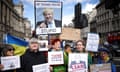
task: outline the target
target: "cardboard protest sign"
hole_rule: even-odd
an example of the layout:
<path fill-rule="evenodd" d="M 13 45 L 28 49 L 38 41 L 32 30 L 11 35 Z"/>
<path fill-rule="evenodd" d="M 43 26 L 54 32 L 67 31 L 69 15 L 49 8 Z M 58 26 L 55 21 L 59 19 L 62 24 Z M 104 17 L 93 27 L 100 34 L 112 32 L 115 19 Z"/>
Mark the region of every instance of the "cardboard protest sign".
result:
<path fill-rule="evenodd" d="M 70 53 L 69 56 L 68 70 L 68 72 L 87 72 L 88 68 L 88 54 L 86 53 Z"/>

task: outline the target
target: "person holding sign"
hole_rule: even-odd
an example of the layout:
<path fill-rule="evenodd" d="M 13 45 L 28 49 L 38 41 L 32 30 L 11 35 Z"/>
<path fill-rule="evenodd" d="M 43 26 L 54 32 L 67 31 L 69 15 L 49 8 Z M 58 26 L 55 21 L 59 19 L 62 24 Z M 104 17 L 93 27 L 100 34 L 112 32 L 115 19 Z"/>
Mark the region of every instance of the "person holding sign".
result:
<path fill-rule="evenodd" d="M 37 27 L 44 28 L 52 28 L 61 27 L 61 24 L 62 22 L 58 20 L 54 19 L 53 13 L 53 9 L 51 8 L 45 8 L 43 11 L 43 15 L 45 20 L 43 21 L 37 22 Z"/>
<path fill-rule="evenodd" d="M 0 44 L 1 54 L 0 52 L 2 58 L 3 57 L 9 57 L 7 56 L 11 57 L 9 56 L 14 56 L 14 49 L 12 45 L 4 44 Z M 16 69 L 6 70 L 2 71 L 2 70 L 4 67 L 4 65 L 0 64 L 0 72 L 18 72 L 18 70 Z"/>
<path fill-rule="evenodd" d="M 61 43 L 60 39 L 54 39 L 52 42 L 52 47 L 48 49 L 50 50 L 48 51 L 62 51 L 61 44 Z"/>
<path fill-rule="evenodd" d="M 76 47 L 73 51 L 73 52 L 78 53 L 87 53 L 85 50 L 85 42 L 82 40 L 78 40 L 76 43 Z M 88 52 L 88 67 L 89 67 L 91 63 L 92 65 L 92 58 L 90 54 Z"/>
<path fill-rule="evenodd" d="M 116 68 L 114 64 L 112 62 L 112 60 L 111 60 L 109 55 L 110 51 L 106 48 L 100 48 L 98 49 L 99 51 L 98 64 L 111 63 L 111 66 L 112 70 L 111 68 L 112 72 L 116 72 Z"/>
<path fill-rule="evenodd" d="M 62 51 L 61 44 L 61 40 L 59 39 L 54 39 L 52 42 L 52 49 L 51 47 L 49 51 L 53 52 L 57 52 L 60 51 L 58 52 Z M 65 69 L 64 64 L 55 64 L 57 65 L 52 65 L 50 66 L 51 72 L 65 72 Z"/>
<path fill-rule="evenodd" d="M 33 72 L 34 68 L 33 70 L 33 66 L 41 64 L 47 63 L 47 57 L 45 56 L 45 52 L 39 51 L 39 43 L 37 39 L 36 38 L 32 38 L 29 42 L 29 47 L 26 51 L 24 55 L 22 55 L 21 60 L 21 72 Z"/>

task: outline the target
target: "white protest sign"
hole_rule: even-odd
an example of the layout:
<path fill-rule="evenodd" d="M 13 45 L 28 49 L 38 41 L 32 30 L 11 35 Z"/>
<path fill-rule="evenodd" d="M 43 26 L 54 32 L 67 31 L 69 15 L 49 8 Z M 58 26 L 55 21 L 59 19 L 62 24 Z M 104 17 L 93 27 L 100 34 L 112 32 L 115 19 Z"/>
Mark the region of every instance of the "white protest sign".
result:
<path fill-rule="evenodd" d="M 111 69 L 111 64 L 109 63 L 105 63 L 107 64 L 94 64 L 90 65 L 90 72 L 112 72 Z"/>
<path fill-rule="evenodd" d="M 88 53 L 70 53 L 69 56 L 68 71 L 69 72 L 87 72 L 88 68 Z"/>
<path fill-rule="evenodd" d="M 50 72 L 49 68 L 49 64 L 47 63 L 43 64 L 35 65 L 32 66 L 33 70 L 33 72 Z"/>
<path fill-rule="evenodd" d="M 63 52 L 62 51 L 58 51 L 56 52 L 48 52 L 48 62 L 50 65 L 63 64 L 64 64 L 63 56 Z"/>
<path fill-rule="evenodd" d="M 35 1 L 34 5 L 35 3 L 35 24 L 36 22 L 35 26 L 36 32 L 37 35 L 44 34 L 54 34 L 61 33 L 62 27 L 62 2 L 56 1 Z M 46 14 L 44 14 L 44 12 L 47 13 L 45 11 L 51 15 L 53 19 L 47 20 L 46 18 Z"/>
<path fill-rule="evenodd" d="M 49 34 L 60 33 L 61 32 L 61 28 L 60 27 L 54 28 L 41 28 L 37 27 L 36 29 L 36 33 L 37 35 L 42 34 Z"/>
<path fill-rule="evenodd" d="M 20 68 L 20 57 L 18 56 L 9 56 L 7 57 L 1 57 L 1 64 L 5 66 L 4 67 L 2 70 L 9 70 L 13 69 Z"/>
<path fill-rule="evenodd" d="M 86 48 L 87 51 L 92 51 L 97 52 L 98 51 L 99 41 L 99 35 L 95 33 L 88 33 L 87 41 Z"/>

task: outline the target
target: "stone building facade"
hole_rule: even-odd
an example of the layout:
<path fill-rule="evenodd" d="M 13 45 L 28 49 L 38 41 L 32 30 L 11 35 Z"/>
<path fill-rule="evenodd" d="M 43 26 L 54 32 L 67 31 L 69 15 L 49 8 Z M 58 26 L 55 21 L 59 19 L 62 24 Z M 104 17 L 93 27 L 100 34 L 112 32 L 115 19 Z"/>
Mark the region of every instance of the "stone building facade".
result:
<path fill-rule="evenodd" d="M 96 21 L 97 25 L 95 26 L 97 30 L 98 34 L 99 32 L 101 36 L 101 39 L 102 37 L 104 41 L 105 40 L 107 39 L 107 34 L 111 32 L 119 32 L 120 30 L 120 9 L 117 11 L 117 14 L 114 14 L 111 9 L 106 9 L 105 6 L 105 0 L 102 0 L 96 7 L 97 13 L 96 17 Z M 120 8 L 120 4 L 119 3 L 119 8 Z"/>
<path fill-rule="evenodd" d="M 19 5 L 21 9 L 16 10 L 15 7 L 15 3 L 14 5 L 13 0 L 0 0 L 0 41 L 1 43 L 3 39 L 3 35 L 7 33 L 11 33 L 9 34 L 22 38 L 26 37 L 25 36 L 25 27 L 23 15 L 23 9 L 24 11 L 23 6 L 21 3 Z M 22 12 L 19 12 L 20 11 Z"/>

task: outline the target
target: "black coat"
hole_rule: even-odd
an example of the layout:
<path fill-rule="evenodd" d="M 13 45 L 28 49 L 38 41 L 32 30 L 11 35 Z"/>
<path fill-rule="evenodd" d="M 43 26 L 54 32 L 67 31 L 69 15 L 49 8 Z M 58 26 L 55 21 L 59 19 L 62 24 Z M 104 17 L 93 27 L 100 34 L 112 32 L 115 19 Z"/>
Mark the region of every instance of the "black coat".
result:
<path fill-rule="evenodd" d="M 45 55 L 45 52 L 35 52 L 37 53 L 33 52 L 32 52 L 28 49 L 25 54 L 21 57 L 21 69 L 19 69 L 23 72 L 33 72 L 32 67 L 33 65 L 44 64 L 42 63 L 47 63 L 47 59 Z"/>
<path fill-rule="evenodd" d="M 0 71 L 1 72 L 17 72 L 19 71 L 11 70 L 8 70 L 4 71 Z"/>
<path fill-rule="evenodd" d="M 54 20 L 55 22 L 55 26 L 58 27 L 62 27 L 62 22 L 58 20 Z M 40 21 L 38 22 L 37 23 L 37 27 L 42 23 L 45 21 Z M 45 24 L 47 25 L 46 21 Z"/>

